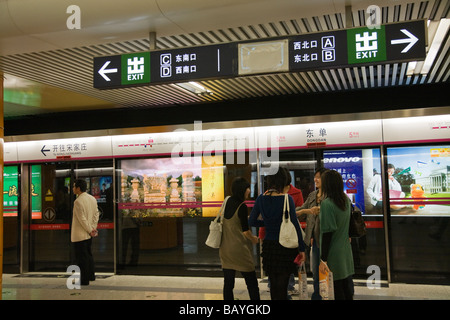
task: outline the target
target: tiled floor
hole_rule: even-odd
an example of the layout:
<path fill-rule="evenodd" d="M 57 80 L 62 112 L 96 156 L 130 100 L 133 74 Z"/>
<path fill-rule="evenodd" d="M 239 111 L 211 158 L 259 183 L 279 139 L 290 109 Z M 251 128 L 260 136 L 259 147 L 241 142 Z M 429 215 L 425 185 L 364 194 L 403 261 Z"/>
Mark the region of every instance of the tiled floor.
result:
<path fill-rule="evenodd" d="M 222 300 L 223 278 L 166 277 L 158 276 L 138 276 L 98 274 L 96 281 L 87 286 L 83 286 L 79 289 L 68 289 L 66 283 L 68 279 L 65 274 L 29 274 L 25 275 L 3 274 L 2 300 L 9 300 Z M 369 289 L 362 281 L 355 281 L 355 300 L 450 300 L 450 286 L 417 285 L 392 283 L 388 285 L 384 284 L 378 289 Z M 237 278 L 234 292 L 236 300 L 249 300 L 243 278 Z M 259 285 L 262 300 L 270 300 L 270 295 L 268 291 L 266 282 L 261 281 Z M 309 279 L 308 289 L 311 296 L 312 290 L 312 279 Z"/>

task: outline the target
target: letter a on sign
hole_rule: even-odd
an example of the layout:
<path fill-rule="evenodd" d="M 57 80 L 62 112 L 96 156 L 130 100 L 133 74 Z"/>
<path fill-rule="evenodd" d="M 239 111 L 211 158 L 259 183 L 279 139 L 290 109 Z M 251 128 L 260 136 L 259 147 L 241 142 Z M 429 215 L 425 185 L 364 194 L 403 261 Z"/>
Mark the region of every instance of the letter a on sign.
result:
<path fill-rule="evenodd" d="M 81 11 L 79 6 L 75 5 L 71 5 L 67 7 L 66 13 L 70 14 L 71 12 L 72 14 L 72 15 L 68 17 L 67 21 L 66 22 L 67 28 L 70 30 L 77 29 L 81 29 Z"/>

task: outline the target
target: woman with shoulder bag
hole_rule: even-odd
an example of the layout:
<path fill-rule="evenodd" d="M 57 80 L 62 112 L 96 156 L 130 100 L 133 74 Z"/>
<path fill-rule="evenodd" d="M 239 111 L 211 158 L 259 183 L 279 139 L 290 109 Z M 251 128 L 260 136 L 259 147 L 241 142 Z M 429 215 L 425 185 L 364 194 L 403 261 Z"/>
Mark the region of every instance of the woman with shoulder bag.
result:
<path fill-rule="evenodd" d="M 224 274 L 224 283 L 223 292 L 224 300 L 234 300 L 233 290 L 234 288 L 236 271 L 240 271 L 245 280 L 249 294 L 251 300 L 260 300 L 260 296 L 253 255 L 253 245 L 258 243 L 258 237 L 254 236 L 248 224 L 248 208 L 244 202 L 248 197 L 250 193 L 250 183 L 244 178 L 239 177 L 234 180 L 232 184 L 232 196 L 227 200 L 224 211 L 222 240 L 219 250 L 220 257 Z"/>
<path fill-rule="evenodd" d="M 336 300 L 352 300 L 354 290 L 352 277 L 354 270 L 353 258 L 349 236 L 349 225 L 351 209 L 351 205 L 350 200 L 344 192 L 342 176 L 335 170 L 328 170 L 321 176 L 323 199 L 321 202 L 319 215 L 320 223 L 320 243 L 321 261 L 319 267 L 320 271 L 324 273 L 329 269 L 333 274 L 334 296 Z"/>
<path fill-rule="evenodd" d="M 295 206 L 292 197 L 288 196 L 289 200 L 289 218 L 297 232 L 298 248 L 285 248 L 279 242 L 280 229 L 282 221 L 285 196 L 289 186 L 286 186 L 286 171 L 280 168 L 276 174 L 267 177 L 268 190 L 257 198 L 249 219 L 250 226 L 265 227 L 265 237 L 263 241 L 262 248 L 263 267 L 269 277 L 270 283 L 270 292 L 272 300 L 288 300 L 288 286 L 290 275 L 297 272 L 297 267 L 294 261 L 299 252 L 301 257 L 300 261 L 304 261 L 304 253 L 305 247 L 303 241 L 299 223 L 295 213 Z M 257 219 L 261 216 L 262 220 Z"/>

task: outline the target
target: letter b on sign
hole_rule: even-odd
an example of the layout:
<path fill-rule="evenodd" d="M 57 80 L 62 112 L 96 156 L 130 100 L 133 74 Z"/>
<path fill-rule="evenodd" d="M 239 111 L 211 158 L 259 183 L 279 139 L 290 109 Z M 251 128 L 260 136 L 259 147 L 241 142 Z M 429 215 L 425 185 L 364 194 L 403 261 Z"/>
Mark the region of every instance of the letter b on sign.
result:
<path fill-rule="evenodd" d="M 66 285 L 68 289 L 79 289 L 81 288 L 80 283 L 80 268 L 76 265 L 70 265 L 67 269 L 66 273 L 67 272 L 70 275 L 66 282 Z"/>

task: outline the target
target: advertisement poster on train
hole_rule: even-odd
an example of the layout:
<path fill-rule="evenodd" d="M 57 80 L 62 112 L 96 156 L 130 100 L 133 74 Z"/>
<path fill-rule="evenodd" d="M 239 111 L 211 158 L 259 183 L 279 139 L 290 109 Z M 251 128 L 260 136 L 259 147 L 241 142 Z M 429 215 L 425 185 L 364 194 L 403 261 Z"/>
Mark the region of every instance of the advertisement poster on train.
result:
<path fill-rule="evenodd" d="M 42 170 L 41 165 L 31 165 L 31 197 L 32 215 L 32 219 L 42 219 L 42 196 L 41 192 L 42 188 Z"/>
<path fill-rule="evenodd" d="M 450 145 L 444 146 L 423 146 L 411 147 L 389 148 L 387 150 L 388 170 L 393 170 L 393 177 L 399 184 L 401 189 L 398 196 L 390 195 L 390 200 L 391 214 L 406 215 L 450 215 Z"/>
<path fill-rule="evenodd" d="M 343 180 L 344 190 L 354 205 L 355 204 L 364 214 L 365 211 L 364 192 L 363 169 L 362 150 L 344 150 L 340 151 L 324 151 L 324 168 L 335 170 L 341 174 Z"/>
<path fill-rule="evenodd" d="M 130 210 L 141 217 L 165 217 L 186 216 L 197 217 L 204 216 L 206 208 L 220 206 L 224 198 L 223 175 L 223 166 L 219 166 L 206 164 L 204 157 L 187 157 L 182 161 L 177 161 L 176 165 L 171 158 L 121 160 L 121 202 L 118 209 L 125 210 Z"/>
<path fill-rule="evenodd" d="M 18 212 L 18 197 L 19 193 L 18 184 L 18 166 L 5 166 L 3 176 L 4 177 L 3 184 L 3 216 L 8 217 L 17 216 Z"/>

